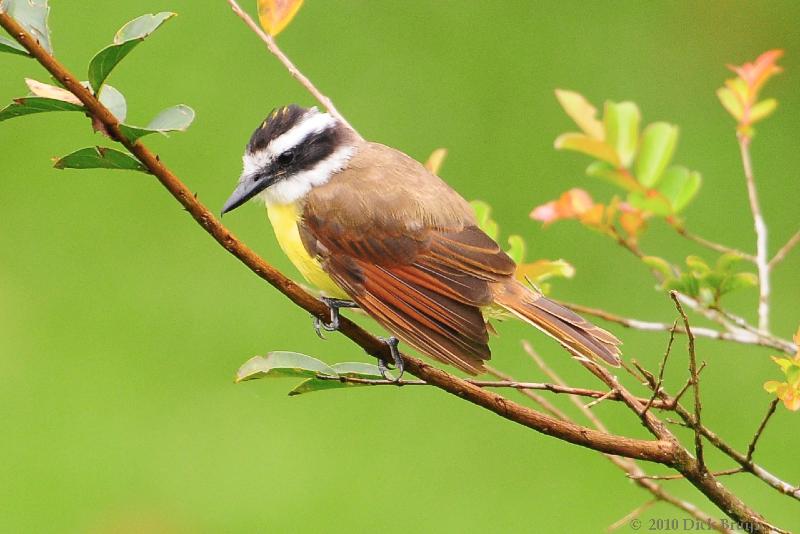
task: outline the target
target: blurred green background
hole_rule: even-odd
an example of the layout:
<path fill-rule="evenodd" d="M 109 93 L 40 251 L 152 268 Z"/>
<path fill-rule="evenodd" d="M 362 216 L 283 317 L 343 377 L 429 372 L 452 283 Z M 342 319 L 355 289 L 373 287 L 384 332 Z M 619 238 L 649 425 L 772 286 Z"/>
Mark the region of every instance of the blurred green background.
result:
<path fill-rule="evenodd" d="M 137 173 L 53 170 L 49 158 L 104 141 L 77 114 L 43 114 L 0 124 L 0 421 L 0 532 L 253 532 L 257 531 L 598 532 L 650 498 L 600 455 L 537 434 L 433 389 L 358 389 L 287 398 L 292 380 L 232 384 L 235 369 L 250 356 L 280 349 L 301 351 L 331 362 L 367 358 L 339 335 L 322 342 L 312 332 L 310 319 L 213 242 L 150 177 Z M 764 94 L 780 99 L 779 112 L 758 126 L 752 153 L 773 252 L 796 230 L 800 131 L 800 4 L 793 2 L 425 2 L 309 1 L 278 41 L 365 137 L 392 145 L 423 161 L 436 146 L 450 149 L 441 175 L 467 197 L 488 200 L 504 233 L 521 233 L 529 241 L 532 257 L 567 259 L 578 268 L 575 279 L 554 283 L 554 296 L 643 319 L 671 321 L 676 313 L 644 268 L 608 240 L 569 221 L 544 230 L 527 217 L 530 209 L 577 185 L 606 200 L 614 189 L 582 174 L 588 158 L 551 148 L 557 134 L 574 128 L 552 95 L 556 86 L 580 91 L 593 101 L 633 99 L 642 107 L 645 122 L 665 119 L 682 127 L 675 161 L 703 172 L 704 189 L 686 213 L 690 230 L 751 252 L 755 239 L 731 120 L 713 93 L 730 74 L 723 66 L 750 60 L 768 48 L 786 48 L 785 72 L 769 83 Z M 127 94 L 131 123 L 142 124 L 164 107 L 181 102 L 193 106 L 199 116 L 188 133 L 145 140 L 214 211 L 219 209 L 238 177 L 241 152 L 252 129 L 278 104 L 314 103 L 221 0 L 52 1 L 51 26 L 57 56 L 78 74 L 123 23 L 143 13 L 170 10 L 180 13 L 117 67 L 109 82 Z M 705 421 L 743 450 L 770 401 L 761 384 L 779 375 L 768 350 L 703 340 Z M 503 324 L 494 343 L 494 364 L 521 379 L 544 380 L 518 346 L 528 337 L 573 385 L 598 385 L 550 341 L 523 325 Z M 796 448 L 800 417 L 780 407 L 757 452 L 764 465 L 789 481 L 800 482 Z M 800 252 L 773 272 L 773 331 L 788 339 L 798 324 Z M 747 502 L 783 527 L 800 526 L 799 505 L 744 475 L 724 479 Z M 280 253 L 261 209 L 253 205 L 224 218 L 232 230 L 282 270 L 298 276 Z M 655 222 L 642 240 L 644 250 L 680 262 L 689 253 L 715 258 Z M 1 101 L 26 94 L 23 76 L 48 81 L 41 68 L 23 57 L 2 55 Z M 626 354 L 656 368 L 667 337 L 609 327 L 624 339 Z M 630 414 L 606 402 L 595 409 L 615 431 L 646 437 Z M 747 290 L 727 300 L 735 310 L 753 320 L 757 291 Z M 684 482 L 668 482 L 669 488 L 717 516 L 717 511 Z M 666 375 L 669 388 L 685 381 L 683 349 Z M 658 503 L 642 517 L 683 518 L 676 510 Z M 716 469 L 732 465 L 712 453 Z"/>

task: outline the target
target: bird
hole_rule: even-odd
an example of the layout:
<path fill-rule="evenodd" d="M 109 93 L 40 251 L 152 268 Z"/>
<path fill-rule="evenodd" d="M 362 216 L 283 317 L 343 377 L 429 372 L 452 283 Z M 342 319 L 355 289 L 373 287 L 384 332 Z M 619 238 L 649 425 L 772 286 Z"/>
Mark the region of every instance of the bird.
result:
<path fill-rule="evenodd" d="M 474 376 L 485 372 L 485 362 L 490 359 L 488 317 L 501 313 L 526 321 L 560 343 L 572 355 L 619 366 L 620 356 L 619 339 L 515 278 L 516 263 L 478 225 L 470 204 L 444 181 L 402 151 L 362 139 L 351 127 L 327 112 L 294 104 L 274 109 L 251 135 L 243 156 L 243 170 L 235 188 L 221 210 L 223 215 L 253 199 L 264 204 L 280 247 L 309 284 L 316 287 L 331 310 L 330 323 L 320 323 L 327 330 L 338 329 L 340 307 L 359 308 L 392 334 L 385 339 L 394 362 L 379 361 L 382 376 L 391 364 L 402 374 L 403 359 L 396 347 L 401 340 L 426 355 Z"/>

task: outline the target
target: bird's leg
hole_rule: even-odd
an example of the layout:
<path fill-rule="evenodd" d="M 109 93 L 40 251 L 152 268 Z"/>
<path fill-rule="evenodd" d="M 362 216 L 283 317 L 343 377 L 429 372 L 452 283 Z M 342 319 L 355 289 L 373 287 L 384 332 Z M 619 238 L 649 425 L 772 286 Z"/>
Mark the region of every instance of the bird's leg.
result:
<path fill-rule="evenodd" d="M 357 308 L 358 306 L 355 302 L 339 299 L 324 297 L 319 298 L 330 308 L 330 323 L 326 323 L 317 317 L 314 317 L 313 322 L 315 332 L 320 338 L 324 339 L 321 329 L 330 332 L 338 330 L 340 325 L 340 314 L 339 310 L 342 308 Z"/>
<path fill-rule="evenodd" d="M 378 366 L 381 376 L 386 380 L 393 382 L 399 382 L 403 376 L 404 370 L 404 361 L 398 349 L 399 340 L 393 336 L 382 340 L 389 346 L 391 356 L 393 360 L 394 368 L 398 373 L 398 377 L 394 378 L 387 374 L 389 368 L 382 358 L 378 360 Z"/>

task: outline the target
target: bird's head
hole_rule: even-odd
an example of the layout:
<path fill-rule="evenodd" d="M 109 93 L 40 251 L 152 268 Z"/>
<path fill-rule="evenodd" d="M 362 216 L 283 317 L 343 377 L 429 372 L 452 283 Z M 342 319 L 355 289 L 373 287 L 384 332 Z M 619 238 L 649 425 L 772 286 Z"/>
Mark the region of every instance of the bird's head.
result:
<path fill-rule="evenodd" d="M 243 171 L 235 190 L 222 208 L 222 214 L 229 212 L 256 196 L 271 204 L 291 204 L 305 197 L 312 188 L 326 183 L 331 176 L 342 169 L 355 152 L 356 146 L 352 132 L 339 121 L 327 113 L 321 112 L 315 107 L 308 109 L 292 105 L 273 110 L 251 136 L 243 157 Z"/>

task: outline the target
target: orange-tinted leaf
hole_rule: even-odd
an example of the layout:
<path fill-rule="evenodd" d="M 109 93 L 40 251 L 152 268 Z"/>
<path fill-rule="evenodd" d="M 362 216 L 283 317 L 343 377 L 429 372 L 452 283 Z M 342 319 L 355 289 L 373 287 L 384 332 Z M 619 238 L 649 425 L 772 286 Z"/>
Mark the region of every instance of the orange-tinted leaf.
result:
<path fill-rule="evenodd" d="M 258 0 L 258 14 L 260 23 L 266 32 L 273 36 L 277 35 L 286 28 L 303 4 L 303 0 Z"/>
<path fill-rule="evenodd" d="M 531 218 L 547 224 L 563 219 L 574 219 L 588 212 L 594 207 L 594 203 L 590 196 L 585 190 L 574 188 L 562 194 L 558 199 L 536 207 L 530 214 Z"/>
<path fill-rule="evenodd" d="M 775 49 L 762 53 L 753 63 L 746 63 L 740 66 L 729 66 L 747 85 L 750 91 L 750 94 L 754 101 L 765 82 L 774 75 L 782 71 L 782 68 L 776 65 L 777 60 L 783 55 L 783 50 Z"/>
<path fill-rule="evenodd" d="M 577 151 L 588 155 L 600 160 L 608 162 L 616 167 L 620 167 L 620 160 L 614 148 L 603 141 L 593 138 L 581 133 L 566 133 L 561 135 L 555 140 L 554 145 L 556 149 L 565 149 Z"/>
<path fill-rule="evenodd" d="M 622 211 L 619 218 L 620 225 L 629 236 L 634 239 L 638 237 L 645 227 L 646 223 L 643 213 L 638 210 L 631 210 L 629 211 Z"/>
<path fill-rule="evenodd" d="M 598 227 L 604 225 L 606 218 L 604 216 L 606 212 L 606 207 L 602 204 L 595 204 L 593 207 L 579 216 L 581 223 L 585 225 Z"/>
<path fill-rule="evenodd" d="M 588 137 L 603 141 L 605 134 L 602 122 L 596 118 L 597 110 L 580 94 L 576 92 L 560 89 L 556 89 L 555 92 L 557 99 L 566 112 L 580 128 Z"/>
<path fill-rule="evenodd" d="M 539 284 L 544 281 L 553 277 L 573 278 L 575 271 L 574 266 L 563 260 L 557 260 L 553 261 L 547 260 L 540 260 L 530 263 L 518 264 L 515 275 L 520 281 L 529 280 L 536 284 Z"/>
<path fill-rule="evenodd" d="M 438 148 L 432 152 L 427 160 L 424 165 L 432 174 L 438 175 L 440 169 L 447 155 L 447 149 L 443 148 Z"/>

